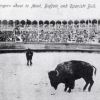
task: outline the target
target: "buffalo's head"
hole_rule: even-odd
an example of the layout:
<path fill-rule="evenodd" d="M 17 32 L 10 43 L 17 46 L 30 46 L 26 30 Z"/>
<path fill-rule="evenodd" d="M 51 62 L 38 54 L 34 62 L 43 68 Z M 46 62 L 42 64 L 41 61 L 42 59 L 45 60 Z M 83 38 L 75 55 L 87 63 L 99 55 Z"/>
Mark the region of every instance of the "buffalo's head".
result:
<path fill-rule="evenodd" d="M 55 90 L 56 90 L 59 83 L 58 80 L 59 80 L 58 77 L 58 72 L 56 71 L 50 71 L 48 74 L 52 88 L 53 86 Z"/>

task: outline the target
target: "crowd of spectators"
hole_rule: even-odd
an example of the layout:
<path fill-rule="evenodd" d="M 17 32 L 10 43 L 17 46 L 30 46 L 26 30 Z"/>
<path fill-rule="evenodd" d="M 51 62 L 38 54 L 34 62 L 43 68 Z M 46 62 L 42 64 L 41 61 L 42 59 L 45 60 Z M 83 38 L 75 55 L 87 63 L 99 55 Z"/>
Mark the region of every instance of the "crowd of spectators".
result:
<path fill-rule="evenodd" d="M 83 21 L 70 21 L 72 20 L 68 21 L 52 21 L 48 22 L 50 21 L 34 21 L 33 23 L 29 21 L 28 21 L 26 25 L 24 21 L 21 21 L 21 25 L 20 23 L 19 26 L 17 21 L 17 25 L 13 25 L 9 27 L 13 29 L 10 31 L 9 32 L 6 27 L 5 31 L 1 25 L 0 27 L 1 29 L 0 34 L 0 41 L 3 42 L 25 42 L 23 43 L 32 42 L 49 43 L 97 43 L 95 44 L 100 43 L 100 32 L 98 26 L 100 23 L 98 24 L 94 19 L 94 24 L 92 20 L 91 23 L 88 19 L 88 21 L 81 20 Z"/>

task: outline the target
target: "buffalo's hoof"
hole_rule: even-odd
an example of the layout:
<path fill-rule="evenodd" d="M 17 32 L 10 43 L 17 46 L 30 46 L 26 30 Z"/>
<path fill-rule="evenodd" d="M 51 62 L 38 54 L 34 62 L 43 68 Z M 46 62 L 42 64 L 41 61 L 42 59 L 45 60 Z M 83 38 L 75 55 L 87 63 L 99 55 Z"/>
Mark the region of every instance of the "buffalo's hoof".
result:
<path fill-rule="evenodd" d="M 63 91 L 66 92 L 66 90 Z"/>
<path fill-rule="evenodd" d="M 68 90 L 68 93 L 72 92 L 70 91 L 72 90 Z"/>
<path fill-rule="evenodd" d="M 88 91 L 90 92 L 91 90 L 89 87 Z"/>
<path fill-rule="evenodd" d="M 29 65 L 32 66 L 32 63 Z"/>
<path fill-rule="evenodd" d="M 83 88 L 83 91 L 87 90 L 85 89 L 87 88 Z"/>
<path fill-rule="evenodd" d="M 68 91 L 66 90 L 68 89 L 64 89 L 64 92 Z"/>
<path fill-rule="evenodd" d="M 29 66 L 29 63 L 27 61 L 27 66 Z"/>

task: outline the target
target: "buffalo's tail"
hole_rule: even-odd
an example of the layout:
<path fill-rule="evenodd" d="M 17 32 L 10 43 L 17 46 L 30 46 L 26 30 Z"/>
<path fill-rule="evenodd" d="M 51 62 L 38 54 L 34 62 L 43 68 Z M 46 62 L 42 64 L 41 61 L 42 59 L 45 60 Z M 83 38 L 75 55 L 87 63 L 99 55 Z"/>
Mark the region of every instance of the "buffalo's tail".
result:
<path fill-rule="evenodd" d="M 97 70 L 96 67 L 93 66 L 94 70 L 95 68 L 94 74 L 96 75 Z"/>

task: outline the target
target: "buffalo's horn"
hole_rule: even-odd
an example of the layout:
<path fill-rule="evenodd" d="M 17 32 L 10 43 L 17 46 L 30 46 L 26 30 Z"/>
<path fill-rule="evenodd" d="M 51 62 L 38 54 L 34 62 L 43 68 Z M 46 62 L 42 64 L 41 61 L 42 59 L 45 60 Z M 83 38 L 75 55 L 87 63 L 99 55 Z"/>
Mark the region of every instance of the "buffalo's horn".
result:
<path fill-rule="evenodd" d="M 57 75 L 55 76 L 59 76 L 59 73 L 56 69 Z"/>

